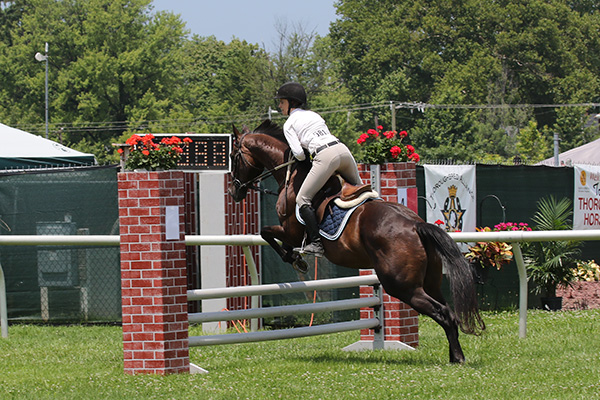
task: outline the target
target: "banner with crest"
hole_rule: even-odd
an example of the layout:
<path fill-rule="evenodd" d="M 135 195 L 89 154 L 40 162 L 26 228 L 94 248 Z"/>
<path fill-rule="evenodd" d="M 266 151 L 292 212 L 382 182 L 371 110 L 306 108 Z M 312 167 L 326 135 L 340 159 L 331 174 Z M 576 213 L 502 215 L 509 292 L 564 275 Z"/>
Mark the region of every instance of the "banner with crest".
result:
<path fill-rule="evenodd" d="M 463 231 L 475 231 L 476 223 L 476 169 L 474 165 L 424 165 L 427 212 L 427 222 L 437 224 L 448 232 Z"/>
<path fill-rule="evenodd" d="M 594 165 L 574 165 L 574 171 L 575 175 L 574 179 L 573 220 L 573 229 L 577 230 L 594 229 L 600 229 L 600 166 Z"/>

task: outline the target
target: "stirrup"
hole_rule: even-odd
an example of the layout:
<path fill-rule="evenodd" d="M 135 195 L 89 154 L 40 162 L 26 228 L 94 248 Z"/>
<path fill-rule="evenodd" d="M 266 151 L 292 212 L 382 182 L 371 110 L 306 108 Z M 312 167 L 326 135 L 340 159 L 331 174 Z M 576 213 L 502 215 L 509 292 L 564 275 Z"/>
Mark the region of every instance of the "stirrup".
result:
<path fill-rule="evenodd" d="M 319 240 L 314 242 L 308 243 L 308 244 L 301 249 L 300 248 L 300 253 L 303 254 L 310 254 L 315 256 L 316 257 L 323 257 L 324 255 L 324 249 L 322 244 Z"/>

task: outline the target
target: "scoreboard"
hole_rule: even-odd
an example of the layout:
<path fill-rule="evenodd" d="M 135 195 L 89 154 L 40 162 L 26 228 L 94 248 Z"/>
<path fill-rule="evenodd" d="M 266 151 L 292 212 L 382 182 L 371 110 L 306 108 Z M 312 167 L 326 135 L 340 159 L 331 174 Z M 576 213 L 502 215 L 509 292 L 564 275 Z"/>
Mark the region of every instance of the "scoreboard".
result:
<path fill-rule="evenodd" d="M 230 158 L 232 134 L 195 134 L 190 133 L 186 134 L 154 134 L 158 142 L 164 137 L 176 136 L 182 139 L 186 137 L 193 141 L 183 148 L 183 152 L 177 165 L 177 169 L 192 171 L 230 171 Z"/>

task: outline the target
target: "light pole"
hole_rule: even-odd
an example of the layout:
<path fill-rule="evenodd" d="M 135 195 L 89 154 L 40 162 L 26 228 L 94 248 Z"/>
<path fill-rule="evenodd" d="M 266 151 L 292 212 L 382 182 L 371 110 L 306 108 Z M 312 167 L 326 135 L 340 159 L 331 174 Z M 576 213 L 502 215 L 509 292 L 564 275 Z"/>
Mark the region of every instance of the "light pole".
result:
<path fill-rule="evenodd" d="M 50 138 L 49 137 L 49 132 L 48 106 L 48 44 L 46 41 L 45 46 L 45 55 L 38 52 L 35 55 L 35 59 L 40 62 L 45 61 L 45 119 L 45 123 L 46 139 Z"/>

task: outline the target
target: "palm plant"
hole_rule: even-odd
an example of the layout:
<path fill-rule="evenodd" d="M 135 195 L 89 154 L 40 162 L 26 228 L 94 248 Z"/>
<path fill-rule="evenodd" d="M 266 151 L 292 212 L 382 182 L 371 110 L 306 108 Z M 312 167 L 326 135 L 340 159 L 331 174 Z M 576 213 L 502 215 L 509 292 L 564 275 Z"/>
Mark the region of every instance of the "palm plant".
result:
<path fill-rule="evenodd" d="M 545 242 L 534 242 L 527 244 L 524 254 L 528 270 L 529 279 L 535 283 L 535 293 L 541 293 L 546 297 L 556 297 L 556 287 L 561 286 L 569 286 L 574 279 L 573 269 L 576 265 L 582 243 L 574 241 L 549 241 Z M 538 209 L 533 218 L 535 230 L 572 230 L 570 219 L 572 213 L 571 201 L 566 197 L 559 201 L 553 196 L 538 201 Z"/>

